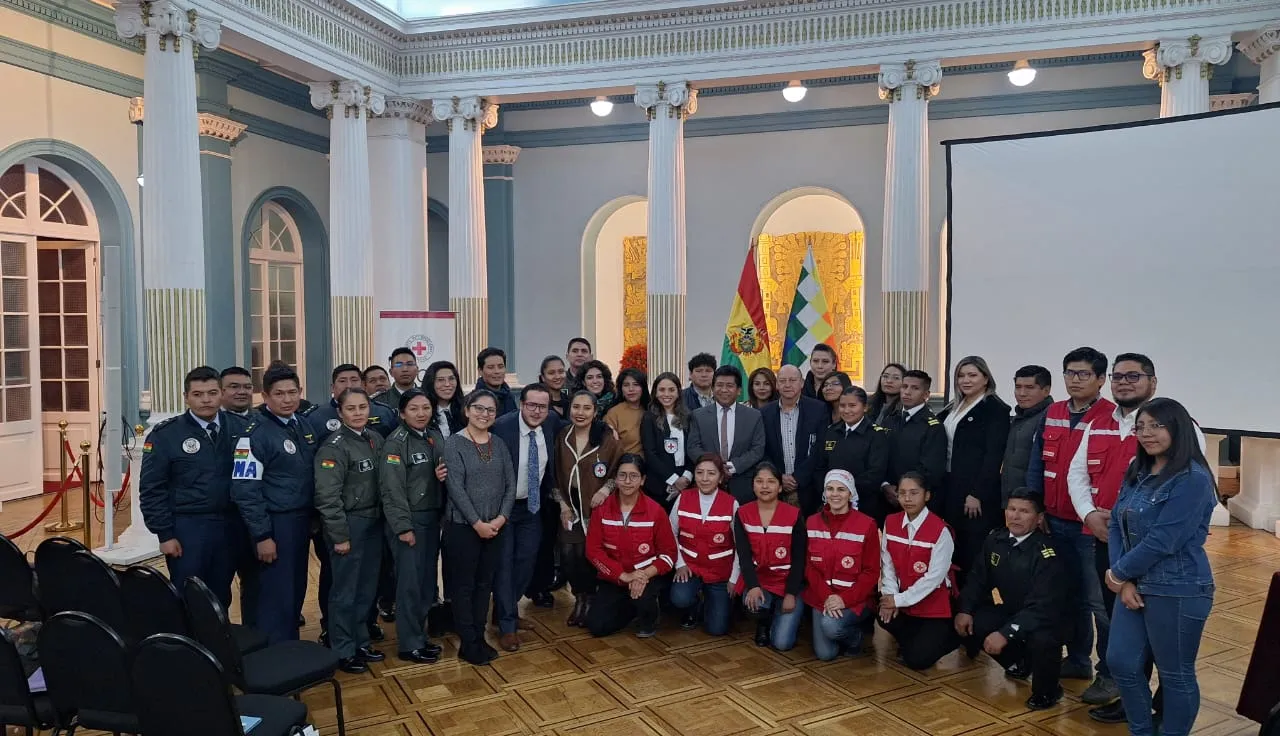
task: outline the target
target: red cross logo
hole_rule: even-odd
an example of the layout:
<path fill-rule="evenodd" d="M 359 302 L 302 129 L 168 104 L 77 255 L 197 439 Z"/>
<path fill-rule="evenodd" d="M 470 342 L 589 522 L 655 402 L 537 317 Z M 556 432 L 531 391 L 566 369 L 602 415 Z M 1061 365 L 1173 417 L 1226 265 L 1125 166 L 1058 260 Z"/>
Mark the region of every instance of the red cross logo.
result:
<path fill-rule="evenodd" d="M 427 352 L 428 346 L 420 340 L 409 346 L 411 351 L 419 358 L 420 358 Z"/>

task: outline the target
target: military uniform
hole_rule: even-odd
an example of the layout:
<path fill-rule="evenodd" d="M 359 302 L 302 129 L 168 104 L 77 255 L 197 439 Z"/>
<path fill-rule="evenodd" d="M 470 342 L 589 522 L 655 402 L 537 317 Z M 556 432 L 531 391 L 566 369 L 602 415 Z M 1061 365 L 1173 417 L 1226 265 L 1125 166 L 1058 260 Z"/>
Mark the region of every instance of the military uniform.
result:
<path fill-rule="evenodd" d="M 857 509 L 875 520 L 879 527 L 893 510 L 888 503 L 881 488 L 887 472 L 889 457 L 889 440 L 887 431 L 873 423 L 869 417 L 865 417 L 855 428 L 849 429 L 843 421 L 830 425 L 821 435 L 821 441 L 816 450 L 817 458 L 812 476 L 819 487 L 812 489 L 803 505 L 808 516 L 818 512 L 822 505 L 823 483 L 828 470 L 839 469 L 847 471 L 854 476 L 857 496 Z"/>
<path fill-rule="evenodd" d="M 301 412 L 307 419 L 315 430 L 319 444 L 323 445 L 330 435 L 341 426 L 336 398 L 332 398 L 326 405 L 313 405 L 305 412 Z M 384 439 L 390 435 L 399 424 L 397 412 L 390 406 L 379 399 L 371 398 L 368 425 L 368 429 L 375 431 Z M 388 393 L 383 393 L 381 397 L 386 397 Z"/>
<path fill-rule="evenodd" d="M 990 532 L 985 540 L 979 557 L 975 559 L 960 597 L 958 610 L 973 617 L 973 633 L 962 641 L 971 656 L 975 656 L 990 633 L 999 631 L 1010 642 L 996 659 L 1005 667 L 1030 663 L 1033 696 L 1053 697 L 1058 691 L 1068 587 L 1065 568 L 1048 536 L 1036 529 L 1019 543 L 1006 528 Z"/>
<path fill-rule="evenodd" d="M 895 485 L 903 474 L 910 471 L 918 472 L 924 477 L 931 494 L 931 499 L 928 504 L 930 510 L 940 514 L 944 508 L 942 483 L 946 474 L 947 460 L 947 438 L 945 429 L 927 405 L 921 405 L 909 417 L 904 413 L 895 414 L 886 420 L 883 428 L 889 432 L 889 456 L 887 476 L 883 481 Z"/>
<path fill-rule="evenodd" d="M 139 502 L 146 526 L 162 543 L 175 539 L 181 544 L 181 557 L 166 557 L 171 581 L 180 588 L 188 577 L 198 577 L 206 583 L 225 606 L 230 606 L 232 577 L 247 545 L 244 528 L 231 501 L 230 470 L 234 445 L 248 424 L 241 417 L 221 411 L 207 424 L 188 412 L 160 423 L 154 427 L 144 443 L 139 485 Z"/>
<path fill-rule="evenodd" d="M 298 615 L 307 586 L 308 544 L 311 517 L 314 510 L 314 457 L 316 449 L 315 433 L 306 419 L 296 414 L 288 420 L 281 419 L 262 406 L 237 442 L 231 472 L 232 482 L 231 495 L 248 529 L 250 541 L 253 545 L 268 539 L 275 541 L 277 558 L 272 564 L 261 564 L 257 577 L 257 625 L 272 643 L 298 639 Z"/>
<path fill-rule="evenodd" d="M 437 597 L 437 571 L 442 512 L 445 502 L 445 489 L 434 473 L 442 460 L 443 437 L 432 428 L 421 434 L 401 424 L 384 443 L 379 474 L 380 491 L 387 529 L 387 539 L 394 556 L 396 572 L 397 635 L 399 652 L 407 652 L 424 648 L 428 643 L 424 632 L 427 616 Z M 411 547 L 399 539 L 399 535 L 413 531 L 415 544 Z"/>
<path fill-rule="evenodd" d="M 378 478 L 378 466 L 381 456 L 382 437 L 368 427 L 358 433 L 343 425 L 329 437 L 315 455 L 315 504 L 320 514 L 322 532 L 328 546 L 333 582 L 329 597 L 329 614 L 328 629 L 330 646 L 341 658 L 355 657 L 356 650 L 370 645 L 368 628 L 364 624 L 375 596 L 383 543 Z M 344 555 L 334 553 L 333 546 L 349 542 L 351 551 Z"/>

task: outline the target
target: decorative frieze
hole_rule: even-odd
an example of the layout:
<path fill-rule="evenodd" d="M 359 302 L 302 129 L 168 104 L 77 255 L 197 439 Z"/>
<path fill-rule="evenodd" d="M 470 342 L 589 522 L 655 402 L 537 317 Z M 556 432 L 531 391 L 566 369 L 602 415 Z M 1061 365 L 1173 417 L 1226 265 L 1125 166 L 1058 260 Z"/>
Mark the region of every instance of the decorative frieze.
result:
<path fill-rule="evenodd" d="M 1256 64 L 1262 64 L 1280 52 L 1280 22 L 1268 26 L 1248 36 L 1235 47 Z"/>
<path fill-rule="evenodd" d="M 248 126 L 226 118 L 207 113 L 200 113 L 198 118 L 199 122 L 199 135 L 203 137 L 209 137 L 235 144 L 245 132 Z"/>
<path fill-rule="evenodd" d="M 516 161 L 522 149 L 520 147 L 508 145 L 495 145 L 482 147 L 483 164 L 513 165 Z"/>
<path fill-rule="evenodd" d="M 377 117 L 404 119 L 425 125 L 431 121 L 431 109 L 428 103 L 415 99 L 399 97 L 385 98 L 385 108 Z"/>
<path fill-rule="evenodd" d="M 939 93 L 942 70 L 940 61 L 917 62 L 913 59 L 900 64 L 881 64 L 878 80 L 880 99 L 891 103 L 902 99 L 904 88 L 913 87 L 916 99 L 927 100 Z"/>
<path fill-rule="evenodd" d="M 1210 96 L 1210 110 L 1215 111 L 1237 109 L 1248 107 L 1254 104 L 1258 96 L 1254 93 L 1241 93 L 1239 94 L 1223 94 Z"/>
<path fill-rule="evenodd" d="M 193 48 L 203 47 L 210 50 L 217 48 L 221 34 L 221 22 L 215 18 L 203 16 L 194 8 L 185 8 L 170 0 L 119 0 L 115 5 L 115 21 L 117 33 L 124 39 L 138 39 L 144 43 L 156 43 L 160 50 L 180 51 L 183 38 L 197 45 Z"/>

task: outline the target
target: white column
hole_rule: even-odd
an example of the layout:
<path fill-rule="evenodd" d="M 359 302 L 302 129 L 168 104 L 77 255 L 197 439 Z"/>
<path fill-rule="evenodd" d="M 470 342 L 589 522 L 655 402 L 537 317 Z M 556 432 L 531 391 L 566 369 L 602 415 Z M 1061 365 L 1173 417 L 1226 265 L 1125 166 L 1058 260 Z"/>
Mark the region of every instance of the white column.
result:
<path fill-rule="evenodd" d="M 484 129 L 491 128 L 497 123 L 498 106 L 478 96 L 433 100 L 432 111 L 435 120 L 447 122 L 449 133 L 449 283 L 450 309 L 456 313 L 456 363 L 463 381 L 468 387 L 478 379 L 475 357 L 488 345 L 488 319 L 487 256 L 481 135 Z"/>
<path fill-rule="evenodd" d="M 426 127 L 431 112 L 425 103 L 405 98 L 389 98 L 383 113 L 368 122 L 368 138 L 372 208 L 373 257 L 376 287 L 374 294 L 375 314 L 385 311 L 425 311 L 428 307 L 428 271 L 426 229 L 427 205 Z M 379 355 L 375 361 L 388 357 Z"/>
<path fill-rule="evenodd" d="M 667 370 L 682 376 L 686 360 L 686 239 L 685 178 L 683 121 L 697 111 L 697 91 L 687 82 L 664 83 L 637 85 L 634 102 L 645 110 L 649 123 L 648 202 L 647 229 L 647 335 L 648 373 L 651 377 Z"/>
<path fill-rule="evenodd" d="M 1210 112 L 1209 83 L 1213 73 L 1213 66 L 1223 64 L 1230 58 L 1232 47 L 1229 35 L 1205 38 L 1196 35 L 1186 38 L 1161 38 L 1156 47 L 1144 52 L 1143 75 L 1161 84 L 1161 118 Z"/>
<path fill-rule="evenodd" d="M 899 362 L 914 369 L 926 366 L 928 331 L 928 303 L 931 231 L 929 201 L 928 100 L 939 92 L 942 69 L 939 61 L 908 61 L 900 64 L 882 64 L 879 75 L 880 98 L 890 103 L 887 139 L 882 267 L 883 351 L 882 362 Z"/>
<path fill-rule="evenodd" d="M 368 137 L 368 117 L 383 113 L 385 98 L 357 80 L 310 83 L 312 106 L 326 110 L 331 123 L 329 171 L 330 175 L 330 302 L 333 358 L 335 364 L 350 363 L 366 366 L 374 362 L 373 347 L 373 236 Z"/>
<path fill-rule="evenodd" d="M 1237 45 L 1238 49 L 1252 61 L 1260 66 L 1260 79 L 1258 89 L 1258 104 L 1280 102 L 1280 22 L 1265 27 L 1261 30 L 1248 36 Z"/>
<path fill-rule="evenodd" d="M 183 379 L 187 371 L 205 362 L 205 288 L 204 239 L 194 63 L 195 46 L 216 49 L 220 39 L 220 22 L 166 0 L 122 0 L 114 5 L 117 32 L 124 39 L 139 39 L 144 45 L 144 94 L 147 116 L 143 138 L 143 165 L 142 224 L 146 334 L 151 396 L 143 395 L 143 406 L 150 409 L 153 422 L 183 410 Z"/>

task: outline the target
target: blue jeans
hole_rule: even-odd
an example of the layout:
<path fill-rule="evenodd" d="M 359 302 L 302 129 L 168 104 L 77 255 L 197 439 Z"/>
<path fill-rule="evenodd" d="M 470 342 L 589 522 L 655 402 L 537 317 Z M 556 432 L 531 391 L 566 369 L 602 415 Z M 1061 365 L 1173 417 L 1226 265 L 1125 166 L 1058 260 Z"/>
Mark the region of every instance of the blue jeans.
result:
<path fill-rule="evenodd" d="M 704 601 L 703 618 L 705 631 L 710 635 L 719 636 L 727 633 L 731 611 L 731 603 L 726 582 L 706 583 L 699 577 L 691 575 L 686 582 L 672 582 L 669 593 L 672 606 L 679 609 L 686 609 L 696 606 L 700 592 Z"/>
<path fill-rule="evenodd" d="M 499 562 L 493 590 L 495 612 L 500 634 L 515 634 L 518 627 L 518 604 L 533 576 L 540 545 L 542 530 L 541 516 L 530 512 L 524 499 L 514 503 L 510 517 L 503 528 L 504 533 L 500 538 Z"/>
<path fill-rule="evenodd" d="M 1078 589 L 1075 598 L 1077 605 L 1067 643 L 1067 661 L 1078 666 L 1089 667 L 1091 663 L 1091 651 L 1094 647 L 1094 628 L 1096 623 L 1098 634 L 1098 653 L 1097 674 L 1103 677 L 1111 677 L 1106 655 L 1106 643 L 1110 626 L 1110 618 L 1103 601 L 1102 588 L 1095 564 L 1094 537 L 1083 533 L 1083 524 L 1047 515 L 1052 538 L 1059 554 L 1063 556 L 1068 569 L 1076 572 Z"/>
<path fill-rule="evenodd" d="M 1154 733 L 1150 684 L 1145 665 L 1148 657 L 1153 655 L 1163 693 L 1162 736 L 1184 736 L 1190 733 L 1200 705 L 1200 692 L 1196 675 L 1196 661 L 1203 630 L 1212 605 L 1212 597 L 1175 597 L 1143 595 L 1144 607 L 1132 612 L 1118 600 L 1113 611 L 1113 635 L 1110 639 L 1107 657 L 1123 702 L 1132 736 L 1149 736 Z"/>
<path fill-rule="evenodd" d="M 797 595 L 795 609 L 788 613 L 782 612 L 783 596 L 778 596 L 768 591 L 763 591 L 764 599 L 757 616 L 771 616 L 770 643 L 773 648 L 779 651 L 787 651 L 793 648 L 797 640 L 798 630 L 803 617 L 805 605 Z"/>
<path fill-rule="evenodd" d="M 815 608 L 812 612 L 813 636 L 813 647 L 815 654 L 820 660 L 827 661 L 834 659 L 840 654 L 842 648 L 847 651 L 855 653 L 860 651 L 864 635 L 862 624 L 877 610 L 868 605 L 861 614 L 855 614 L 850 608 L 845 608 L 839 618 L 827 617 L 822 609 Z"/>

